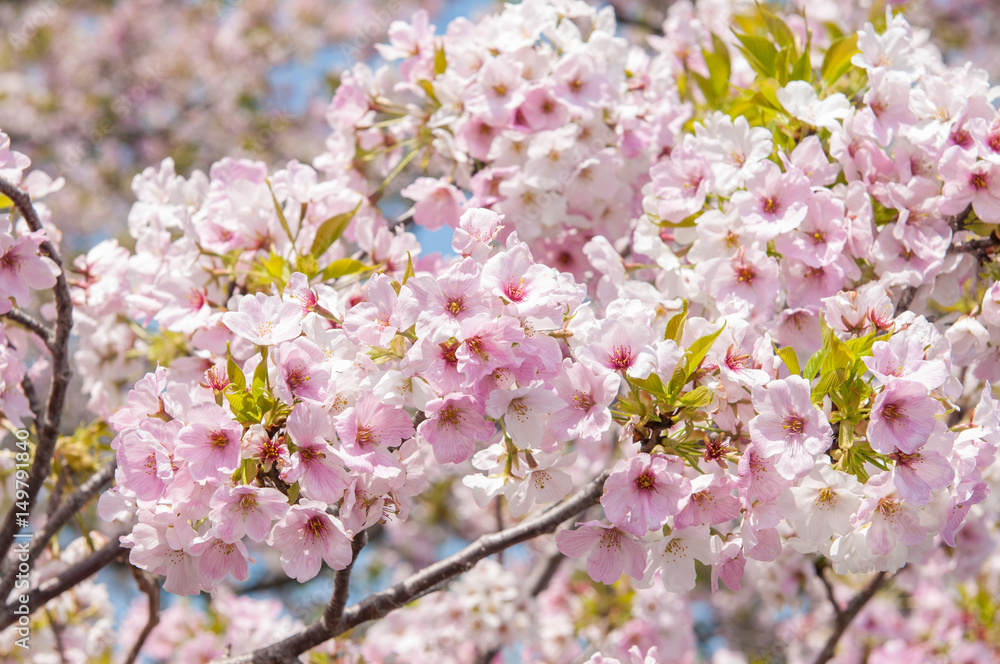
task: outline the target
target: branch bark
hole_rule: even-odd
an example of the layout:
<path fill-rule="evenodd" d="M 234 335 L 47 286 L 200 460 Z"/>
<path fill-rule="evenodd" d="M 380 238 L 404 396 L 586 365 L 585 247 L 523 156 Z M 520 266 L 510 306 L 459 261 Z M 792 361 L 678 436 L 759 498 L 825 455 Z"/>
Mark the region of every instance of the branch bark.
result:
<path fill-rule="evenodd" d="M 67 390 L 72 374 L 69 365 L 69 339 L 72 326 L 72 301 L 61 258 L 51 241 L 47 240 L 40 245 L 40 251 L 51 259 L 61 268 L 53 291 L 56 309 L 55 327 L 47 345 L 51 353 L 52 375 L 43 421 L 36 423 L 38 438 L 35 448 L 35 457 L 29 472 L 27 491 L 27 510 L 12 506 L 5 516 L 0 529 L 0 561 L 6 560 L 14 541 L 14 536 L 18 530 L 16 512 L 31 512 L 43 483 L 49 473 L 64 409 Z M 0 178 L 0 192 L 10 199 L 33 232 L 44 228 L 27 193 L 4 178 Z"/>
<path fill-rule="evenodd" d="M 52 339 L 51 332 L 43 323 L 26 312 L 14 307 L 12 310 L 0 316 L 19 324 L 38 336 L 48 345 Z"/>
<path fill-rule="evenodd" d="M 328 629 L 335 630 L 339 624 L 348 599 L 349 581 L 353 566 L 361 550 L 368 543 L 367 531 L 362 531 L 352 542 L 352 561 L 346 568 L 336 571 L 334 578 L 334 586 L 330 601 L 324 611 L 323 622 Z"/>
<path fill-rule="evenodd" d="M 140 590 L 148 596 L 148 619 L 126 659 L 124 664 L 132 664 L 136 661 L 147 638 L 159 623 L 160 588 L 158 583 L 151 575 L 140 569 L 130 565 L 131 572 Z"/>
<path fill-rule="evenodd" d="M 816 658 L 813 664 L 824 664 L 833 658 L 837 644 L 859 612 L 885 584 L 892 577 L 885 572 L 879 572 L 871 582 L 859 593 L 852 598 L 845 609 L 841 609 L 833 594 L 833 589 L 824 575 L 825 565 L 817 564 L 817 573 L 827 590 L 827 593 L 835 612 L 835 623 L 833 632 Z"/>
<path fill-rule="evenodd" d="M 86 481 L 63 502 L 47 520 L 41 531 L 33 536 L 31 546 L 28 552 L 29 561 L 34 561 L 42 552 L 50 540 L 77 512 L 83 505 L 91 499 L 113 478 L 117 464 L 112 460 Z M 7 565 L 4 569 L 3 579 L 0 583 L 0 598 L 7 597 L 13 587 L 16 580 L 12 565 Z"/>
<path fill-rule="evenodd" d="M 433 590 L 472 568 L 480 560 L 514 545 L 554 531 L 559 524 L 578 515 L 594 504 L 601 494 L 604 482 L 610 474 L 610 470 L 605 470 L 572 497 L 541 514 L 503 531 L 482 536 L 457 553 L 427 567 L 401 582 L 385 590 L 374 593 L 343 611 L 336 627 L 331 630 L 323 620 L 315 622 L 299 633 L 289 638 L 248 654 L 214 660 L 214 664 L 283 664 L 294 659 L 298 655 L 367 621 L 378 619 Z"/>
<path fill-rule="evenodd" d="M 31 614 L 49 601 L 77 585 L 127 553 L 128 549 L 122 547 L 117 536 L 112 541 L 85 559 L 69 567 L 59 574 L 36 587 L 30 589 L 22 593 L 29 595 L 30 599 L 27 605 Z M 14 610 L 20 606 L 17 602 L 5 605 L 0 615 L 0 632 L 17 620 Z"/>

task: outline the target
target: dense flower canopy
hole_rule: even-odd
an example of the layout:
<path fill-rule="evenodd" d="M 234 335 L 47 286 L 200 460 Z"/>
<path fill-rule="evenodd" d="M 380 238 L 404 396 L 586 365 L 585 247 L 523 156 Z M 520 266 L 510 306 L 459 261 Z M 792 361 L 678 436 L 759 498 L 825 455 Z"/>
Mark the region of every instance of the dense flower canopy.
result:
<path fill-rule="evenodd" d="M 334 591 L 318 623 L 275 622 L 272 631 L 239 639 L 250 614 L 267 612 L 251 600 L 221 611 L 214 630 L 174 614 L 148 645 L 150 657 L 168 659 L 172 643 L 194 658 L 240 655 L 292 635 L 293 656 L 315 647 L 344 661 L 502 661 L 504 648 L 524 661 L 694 661 L 737 662 L 771 654 L 734 637 L 698 647 L 690 611 L 675 596 L 705 592 L 716 624 L 750 624 L 778 635 L 788 661 L 856 661 L 862 645 L 839 644 L 825 624 L 846 623 L 871 599 L 862 630 L 883 661 L 917 661 L 947 647 L 967 662 L 1000 658 L 996 621 L 985 608 L 1000 571 L 989 552 L 998 535 L 996 451 L 1000 440 L 1000 274 L 994 258 L 1000 243 L 1000 117 L 986 71 L 949 65 L 904 15 L 877 7 L 860 27 L 779 8 L 732 6 L 719 30 L 719 3 L 673 3 L 658 34 L 639 44 L 620 36 L 614 10 L 574 1 L 530 0 L 484 17 L 435 27 L 424 10 L 390 25 L 379 68 L 360 62 L 344 73 L 325 115 L 330 131 L 317 158 L 272 169 L 265 162 L 229 156 L 185 177 L 169 157 L 134 178 L 127 247 L 109 238 L 72 260 L 58 261 L 59 222 L 42 203 L 33 219 L 19 195 L 38 199 L 59 189 L 0 133 L 0 175 L 9 185 L 0 252 L 0 412 L 15 430 L 30 421 L 55 446 L 55 427 L 43 427 L 34 381 L 61 385 L 63 312 L 72 309 L 73 359 L 93 425 L 59 439 L 56 492 L 66 491 L 71 471 L 95 470 L 105 440 L 115 483 L 97 501 L 102 541 L 119 541 L 142 589 L 160 583 L 171 594 L 226 597 L 260 565 L 301 584 L 333 571 Z M 398 565 L 384 608 L 344 607 L 351 569 Z M 908 603 L 874 595 L 890 578 L 899 591 L 934 602 L 893 633 Z M 97 546 L 92 540 L 45 554 L 52 575 Z M 954 644 L 971 592 L 983 636 Z M 515 545 L 509 556 L 484 561 L 439 593 L 420 598 L 486 556 Z M 449 230 L 450 252 L 427 251 L 427 231 Z M 419 598 L 362 632 L 343 632 Z M 100 585 L 74 589 L 91 600 Z"/>

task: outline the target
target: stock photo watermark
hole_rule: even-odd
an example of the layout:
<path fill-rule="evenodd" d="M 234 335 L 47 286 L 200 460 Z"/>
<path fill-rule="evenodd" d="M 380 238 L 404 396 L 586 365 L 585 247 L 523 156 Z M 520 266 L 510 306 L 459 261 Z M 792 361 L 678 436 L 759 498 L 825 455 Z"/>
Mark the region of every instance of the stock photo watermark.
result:
<path fill-rule="evenodd" d="M 22 428 L 15 433 L 15 447 L 14 494 L 13 494 L 16 524 L 18 531 L 15 535 L 14 552 L 17 559 L 17 564 L 14 588 L 18 591 L 25 591 L 29 588 L 31 571 L 29 550 L 34 534 L 29 529 L 29 485 L 30 451 L 31 445 L 29 441 L 30 433 Z M 16 635 L 15 645 L 26 650 L 30 649 L 31 630 L 30 625 L 30 595 L 26 592 L 22 592 L 15 597 L 14 614 L 18 617 L 14 627 Z"/>

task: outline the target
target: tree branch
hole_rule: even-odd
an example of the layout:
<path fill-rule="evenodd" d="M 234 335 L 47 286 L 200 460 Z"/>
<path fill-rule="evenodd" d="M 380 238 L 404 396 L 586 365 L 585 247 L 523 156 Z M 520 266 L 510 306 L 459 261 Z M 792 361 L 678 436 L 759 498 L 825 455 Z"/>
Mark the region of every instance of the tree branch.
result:
<path fill-rule="evenodd" d="M 120 545 L 119 538 L 115 538 L 102 548 L 85 559 L 64 570 L 59 574 L 47 580 L 39 586 L 23 592 L 31 598 L 27 605 L 31 614 L 49 601 L 77 585 L 125 554 L 129 551 Z M 18 619 L 13 610 L 21 606 L 17 603 L 6 604 L 0 616 L 0 631 L 14 623 Z"/>
<path fill-rule="evenodd" d="M 40 321 L 29 314 L 17 308 L 13 308 L 8 312 L 0 315 L 0 317 L 6 318 L 11 321 L 17 323 L 37 335 L 48 345 L 51 341 L 52 335 L 51 331 Z"/>
<path fill-rule="evenodd" d="M 827 592 L 835 611 L 835 624 L 833 632 L 816 658 L 813 664 L 824 664 L 833 658 L 837 644 L 850 624 L 861 610 L 884 585 L 891 577 L 885 572 L 879 572 L 871 582 L 859 593 L 852 598 L 845 609 L 841 609 L 833 597 L 833 589 L 823 575 L 823 567 L 817 562 L 817 572 L 821 580 L 827 588 Z"/>
<path fill-rule="evenodd" d="M 429 566 L 390 588 L 372 594 L 344 610 L 336 629 L 329 629 L 321 619 L 292 637 L 245 655 L 215 659 L 215 664 L 281 664 L 298 655 L 365 622 L 377 619 L 421 596 L 470 569 L 480 560 L 511 546 L 554 531 L 559 524 L 578 515 L 594 504 L 601 494 L 604 482 L 610 474 L 610 469 L 604 471 L 569 499 L 532 518 L 501 532 L 483 535 L 457 553 Z"/>
<path fill-rule="evenodd" d="M 111 461 L 103 467 L 80 486 L 63 502 L 47 520 L 41 531 L 33 536 L 28 555 L 30 561 L 35 561 L 47 545 L 49 541 L 77 512 L 83 505 L 91 499 L 113 478 L 116 466 L 115 461 Z M 13 566 L 6 566 L 10 568 L 4 570 L 3 579 L 0 583 L 0 597 L 7 597 L 14 585 L 16 577 L 13 571 Z"/>
<path fill-rule="evenodd" d="M 324 611 L 322 620 L 325 626 L 332 631 L 338 628 L 348 597 L 349 581 L 353 566 L 362 548 L 367 544 L 368 538 L 366 531 L 361 531 L 352 542 L 352 561 L 346 568 L 336 571 L 334 577 L 334 586 L 330 601 Z"/>
<path fill-rule="evenodd" d="M 157 581 L 148 573 L 130 565 L 131 572 L 140 590 L 148 596 L 148 619 L 126 659 L 124 664 L 132 664 L 136 661 L 147 638 L 159 622 L 160 587 Z"/>
<path fill-rule="evenodd" d="M 55 328 L 47 343 L 51 354 L 52 374 L 44 418 L 35 424 L 38 435 L 34 458 L 27 483 L 27 510 L 12 506 L 5 516 L 0 529 L 0 561 L 6 560 L 14 541 L 14 536 L 18 529 L 16 512 L 31 512 L 44 481 L 48 477 L 63 414 L 68 387 L 72 374 L 69 364 L 69 339 L 72 326 L 72 301 L 61 258 L 50 240 L 44 240 L 39 249 L 61 268 L 53 292 L 56 309 Z M 44 228 L 27 193 L 0 176 L 0 192 L 10 199 L 33 232 Z"/>

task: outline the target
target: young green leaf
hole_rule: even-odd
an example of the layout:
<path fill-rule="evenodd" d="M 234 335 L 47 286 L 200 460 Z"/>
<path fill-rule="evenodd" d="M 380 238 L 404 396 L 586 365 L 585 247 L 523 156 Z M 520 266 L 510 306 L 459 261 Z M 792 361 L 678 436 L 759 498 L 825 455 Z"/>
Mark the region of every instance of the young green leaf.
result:
<path fill-rule="evenodd" d="M 835 84 L 840 78 L 845 73 L 852 67 L 851 59 L 855 54 L 860 52 L 857 46 L 857 34 L 854 33 L 833 42 L 826 53 L 820 71 L 822 77 L 828 86 Z"/>
<path fill-rule="evenodd" d="M 338 239 L 342 236 L 357 212 L 361 206 L 360 201 L 357 206 L 351 211 L 334 216 L 324 221 L 318 229 L 310 251 L 312 255 L 318 258 Z"/>
<path fill-rule="evenodd" d="M 685 299 L 683 303 L 682 311 L 674 316 L 669 320 L 665 331 L 664 340 L 672 340 L 679 344 L 682 337 L 688 311 L 688 301 Z"/>

